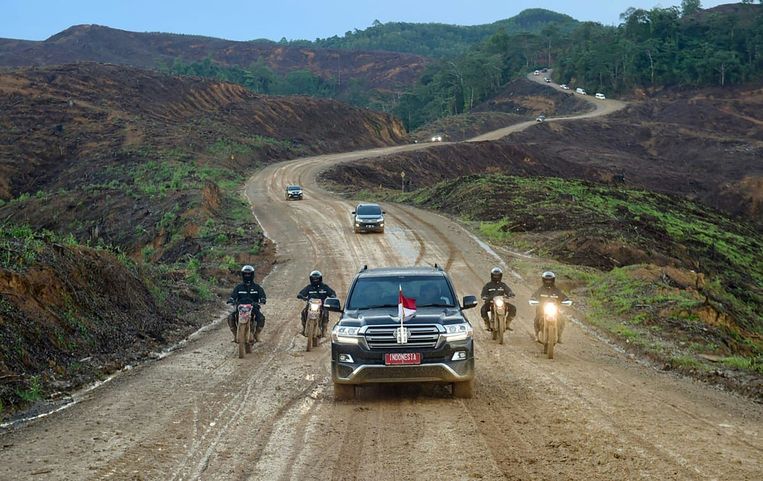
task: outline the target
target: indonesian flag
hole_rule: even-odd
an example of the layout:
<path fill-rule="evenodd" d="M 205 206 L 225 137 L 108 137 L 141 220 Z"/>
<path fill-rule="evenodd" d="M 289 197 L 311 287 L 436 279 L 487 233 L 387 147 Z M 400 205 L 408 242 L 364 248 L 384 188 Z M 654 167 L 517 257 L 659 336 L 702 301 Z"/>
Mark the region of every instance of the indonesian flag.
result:
<path fill-rule="evenodd" d="M 416 309 L 415 303 L 415 299 L 405 297 L 402 292 L 402 288 L 400 285 L 399 292 L 399 301 L 398 306 L 401 323 L 405 321 L 410 320 L 415 315 Z"/>

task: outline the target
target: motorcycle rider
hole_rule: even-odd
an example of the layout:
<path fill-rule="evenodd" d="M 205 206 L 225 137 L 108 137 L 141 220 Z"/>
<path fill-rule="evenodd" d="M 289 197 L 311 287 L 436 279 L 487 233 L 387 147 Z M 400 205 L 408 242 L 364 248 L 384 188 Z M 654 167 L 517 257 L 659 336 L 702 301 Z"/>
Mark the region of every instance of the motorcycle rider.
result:
<path fill-rule="evenodd" d="M 481 316 L 485 324 L 486 330 L 491 331 L 488 313 L 491 307 L 493 298 L 500 295 L 508 298 L 516 296 L 506 283 L 502 282 L 502 271 L 499 267 L 495 267 L 491 270 L 490 277 L 490 281 L 482 288 L 481 297 L 485 302 L 480 310 Z M 513 304 L 507 303 L 508 316 L 507 327 L 508 330 L 514 330 L 509 326 L 516 314 L 516 308 Z"/>
<path fill-rule="evenodd" d="M 261 332 L 264 326 L 265 318 L 260 309 L 260 304 L 266 304 L 266 295 L 264 289 L 254 281 L 255 268 L 250 265 L 246 265 L 241 268 L 242 283 L 238 284 L 233 290 L 227 303 L 234 305 L 234 309 L 228 318 L 228 324 L 234 336 L 234 342 L 236 341 L 238 308 L 238 304 L 253 304 L 253 314 L 256 327 L 254 334 L 255 341 L 259 341 Z"/>
<path fill-rule="evenodd" d="M 560 289 L 555 286 L 555 274 L 549 270 L 542 273 L 542 286 L 532 294 L 530 300 L 541 302 L 536 306 L 536 315 L 534 321 L 534 325 L 536 337 L 536 341 L 540 342 L 539 334 L 542 328 L 541 321 L 543 314 L 543 303 L 550 300 L 559 304 L 570 299 Z M 564 317 L 559 315 L 557 322 L 558 328 L 557 343 L 562 344 L 562 333 L 566 323 Z"/>
<path fill-rule="evenodd" d="M 297 298 L 302 300 L 309 301 L 310 299 L 317 298 L 324 302 L 327 297 L 336 297 L 336 292 L 326 284 L 323 283 L 323 277 L 321 271 L 315 270 L 309 274 L 309 284 L 298 293 Z M 305 329 L 308 307 L 307 303 L 301 313 L 302 331 L 302 335 L 306 337 Z M 324 319 L 321 320 L 321 332 L 323 332 L 327 318 L 327 311 L 324 311 Z"/>

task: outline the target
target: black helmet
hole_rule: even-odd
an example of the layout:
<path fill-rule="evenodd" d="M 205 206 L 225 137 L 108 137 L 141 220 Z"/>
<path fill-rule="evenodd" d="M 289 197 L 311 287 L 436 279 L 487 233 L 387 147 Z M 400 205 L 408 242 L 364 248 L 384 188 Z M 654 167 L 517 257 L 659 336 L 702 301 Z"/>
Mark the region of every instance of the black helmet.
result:
<path fill-rule="evenodd" d="M 550 271 L 545 271 L 547 272 L 543 272 L 542 277 L 543 286 L 548 287 L 554 287 L 555 281 L 555 277 L 556 277 L 554 273 Z"/>
<path fill-rule="evenodd" d="M 255 270 L 253 266 L 249 265 L 246 265 L 242 267 L 241 271 L 243 282 L 248 284 L 249 283 L 253 283 L 254 281 Z"/>
<path fill-rule="evenodd" d="M 502 270 L 498 267 L 494 267 L 491 271 L 490 275 L 492 283 L 493 282 L 501 282 L 502 278 Z"/>
<path fill-rule="evenodd" d="M 310 283 L 311 285 L 316 286 L 322 283 L 322 274 L 319 270 L 315 270 L 310 273 L 309 277 Z"/>

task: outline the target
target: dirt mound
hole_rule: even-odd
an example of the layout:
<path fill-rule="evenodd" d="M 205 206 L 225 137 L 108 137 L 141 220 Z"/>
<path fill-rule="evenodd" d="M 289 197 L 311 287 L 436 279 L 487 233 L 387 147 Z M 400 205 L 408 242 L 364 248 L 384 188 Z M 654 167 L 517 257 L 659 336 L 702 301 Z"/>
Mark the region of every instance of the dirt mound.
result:
<path fill-rule="evenodd" d="M 65 64 L 79 62 L 96 62 L 155 68 L 162 63 L 170 64 L 177 58 L 187 61 L 201 61 L 207 58 L 222 64 L 247 67 L 261 59 L 278 74 L 305 69 L 324 78 L 360 79 L 369 87 L 382 90 L 392 90 L 401 85 L 411 85 L 427 65 L 427 59 L 418 55 L 387 52 L 370 52 L 292 47 L 266 42 L 244 42 L 189 35 L 131 32 L 95 25 L 77 25 L 40 42 L 8 40 L 0 40 L 0 65 L 17 67 L 22 66 Z"/>
<path fill-rule="evenodd" d="M 555 116 L 586 112 L 592 110 L 591 104 L 570 93 L 566 93 L 551 89 L 543 85 L 525 78 L 521 78 L 508 83 L 496 96 L 472 109 L 472 112 L 504 112 L 520 115 L 535 116 L 542 114 L 549 116 Z"/>
<path fill-rule="evenodd" d="M 0 145 L 4 146 L 0 155 L 0 172 L 4 181 L 0 197 L 6 199 L 27 192 L 71 186 L 84 180 L 92 182 L 104 177 L 106 166 L 129 164 L 139 158 L 152 158 L 161 150 L 175 150 L 175 157 L 183 156 L 179 149 L 206 161 L 241 170 L 296 155 L 386 145 L 401 141 L 405 136 L 402 126 L 386 115 L 354 108 L 332 101 L 303 97 L 268 97 L 257 95 L 237 85 L 166 76 L 147 71 L 110 65 L 78 64 L 71 66 L 25 69 L 0 74 Z"/>
<path fill-rule="evenodd" d="M 3 260 L 0 272 L 0 414 L 6 414 L 19 404 L 36 401 L 52 391 L 63 391 L 132 363 L 199 326 L 204 317 L 181 315 L 193 310 L 195 295 L 191 289 L 179 283 L 173 297 L 159 292 L 151 279 L 152 275 L 135 264 L 106 251 L 79 246 L 63 244 L 53 236 L 18 229 L 2 231 L 0 250 Z"/>

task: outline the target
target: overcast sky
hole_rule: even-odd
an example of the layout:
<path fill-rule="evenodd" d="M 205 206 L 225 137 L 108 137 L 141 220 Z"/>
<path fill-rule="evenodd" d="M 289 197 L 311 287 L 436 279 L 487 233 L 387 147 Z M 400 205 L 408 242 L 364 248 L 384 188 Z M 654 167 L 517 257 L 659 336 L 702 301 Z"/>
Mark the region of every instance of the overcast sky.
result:
<path fill-rule="evenodd" d="M 348 31 L 367 28 L 376 19 L 382 22 L 400 21 L 421 23 L 430 22 L 465 25 L 485 24 L 513 16 L 528 8 L 542 8 L 567 14 L 580 21 L 595 21 L 608 25 L 618 25 L 620 13 L 631 7 L 647 8 L 680 5 L 680 0 L 385 0 L 181 0 L 0 0 L 0 38 L 43 40 L 75 24 L 98 24 L 126 30 L 143 32 L 152 31 L 203 35 L 236 40 L 263 38 L 278 40 L 282 38 L 311 40 L 343 34 Z M 702 7 L 707 8 L 721 4 L 738 2 L 702 0 Z"/>

